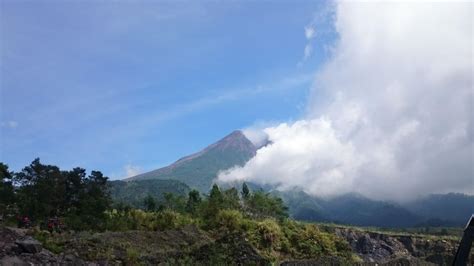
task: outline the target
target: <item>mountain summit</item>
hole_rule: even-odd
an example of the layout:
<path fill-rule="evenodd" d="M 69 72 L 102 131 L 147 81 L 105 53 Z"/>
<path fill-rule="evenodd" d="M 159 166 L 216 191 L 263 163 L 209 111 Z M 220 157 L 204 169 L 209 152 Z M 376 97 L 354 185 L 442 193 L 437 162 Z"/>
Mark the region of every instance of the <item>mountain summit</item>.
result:
<path fill-rule="evenodd" d="M 168 166 L 145 173 L 126 179 L 124 181 L 152 179 L 171 179 L 183 182 L 192 188 L 195 188 L 202 192 L 207 193 L 210 188 L 212 181 L 216 178 L 219 171 L 225 170 L 237 165 L 242 166 L 256 154 L 257 147 L 238 129 L 222 139 L 198 152 L 182 158 L 178 160 L 174 163 Z"/>

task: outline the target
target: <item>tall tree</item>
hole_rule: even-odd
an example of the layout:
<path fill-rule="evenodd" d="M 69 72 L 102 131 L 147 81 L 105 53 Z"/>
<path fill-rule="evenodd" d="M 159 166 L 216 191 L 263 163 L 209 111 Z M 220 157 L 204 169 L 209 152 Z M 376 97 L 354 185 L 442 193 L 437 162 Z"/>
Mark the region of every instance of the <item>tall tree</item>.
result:
<path fill-rule="evenodd" d="M 248 199 L 248 198 L 250 195 L 250 191 L 247 184 L 244 182 L 242 186 L 242 191 L 241 193 L 242 197 L 244 200 Z"/>
<path fill-rule="evenodd" d="M 0 212 L 2 213 L 6 213 L 9 206 L 13 204 L 15 202 L 15 198 L 14 189 L 12 182 L 12 174 L 8 169 L 8 165 L 5 164 L 0 162 Z"/>
<path fill-rule="evenodd" d="M 201 198 L 199 191 L 198 191 L 194 189 L 190 191 L 188 195 L 188 200 L 186 206 L 186 211 L 192 214 L 195 214 L 197 209 L 197 208 L 201 202 L 202 199 Z"/>
<path fill-rule="evenodd" d="M 240 209 L 240 200 L 238 190 L 235 188 L 231 188 L 227 190 L 226 190 L 222 193 L 223 199 L 223 203 L 221 207 L 227 209 Z"/>
<path fill-rule="evenodd" d="M 61 213 L 66 206 L 64 206 L 65 189 L 62 174 L 58 167 L 51 165 L 42 165 L 38 157 L 28 166 L 22 169 L 22 171 L 14 175 L 14 181 L 20 185 L 18 192 L 18 203 L 21 213 L 36 218 L 42 218 Z"/>
<path fill-rule="evenodd" d="M 150 195 L 146 196 L 143 201 L 145 209 L 148 211 L 155 211 L 157 207 L 157 205 L 156 201 L 154 197 Z"/>

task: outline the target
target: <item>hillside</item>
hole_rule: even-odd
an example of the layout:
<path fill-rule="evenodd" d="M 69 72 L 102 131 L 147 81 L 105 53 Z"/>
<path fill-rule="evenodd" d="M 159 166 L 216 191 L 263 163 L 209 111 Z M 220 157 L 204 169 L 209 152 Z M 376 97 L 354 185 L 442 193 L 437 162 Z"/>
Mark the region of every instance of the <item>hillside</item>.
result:
<path fill-rule="evenodd" d="M 401 206 L 391 203 L 369 199 L 357 194 L 347 194 L 329 199 L 325 199 L 309 195 L 302 191 L 295 191 L 278 192 L 277 194 L 283 198 L 285 202 L 289 207 L 291 216 L 298 220 L 325 222 L 333 222 L 341 224 L 348 224 L 360 226 L 397 227 L 406 227 L 413 226 L 423 219 Z"/>
<path fill-rule="evenodd" d="M 357 194 L 345 194 L 330 199 L 326 199 L 311 195 L 299 190 L 289 190 L 291 191 L 279 192 L 275 191 L 271 192 L 283 198 L 289 209 L 291 217 L 298 220 L 321 222 L 331 222 L 361 226 L 398 227 L 423 227 L 440 226 L 457 227 L 464 226 L 467 218 L 474 212 L 474 196 L 456 193 L 429 195 L 420 199 L 403 204 L 373 200 Z"/>
<path fill-rule="evenodd" d="M 135 207 L 143 207 L 143 202 L 146 196 L 151 196 L 158 201 L 163 201 L 165 193 L 172 193 L 178 196 L 186 196 L 190 189 L 187 185 L 176 180 L 163 180 L 155 179 L 153 180 L 140 180 L 127 182 L 118 180 L 118 181 L 110 181 L 110 189 L 112 200 L 117 203 L 123 203 Z"/>
<path fill-rule="evenodd" d="M 212 181 L 216 178 L 218 172 L 232 167 L 238 165 L 242 165 L 255 155 L 257 148 L 245 136 L 241 131 L 235 131 L 222 139 L 199 152 L 182 158 L 171 165 L 126 179 L 124 181 L 155 179 L 171 179 L 180 181 L 188 185 L 189 187 L 198 189 L 201 193 L 207 193 L 212 185 Z"/>
<path fill-rule="evenodd" d="M 457 193 L 450 193 L 446 194 L 437 194 L 429 195 L 408 203 L 405 206 L 407 209 L 424 217 L 428 218 L 428 225 L 446 224 L 453 226 L 464 226 L 467 215 L 474 214 L 474 196 Z"/>

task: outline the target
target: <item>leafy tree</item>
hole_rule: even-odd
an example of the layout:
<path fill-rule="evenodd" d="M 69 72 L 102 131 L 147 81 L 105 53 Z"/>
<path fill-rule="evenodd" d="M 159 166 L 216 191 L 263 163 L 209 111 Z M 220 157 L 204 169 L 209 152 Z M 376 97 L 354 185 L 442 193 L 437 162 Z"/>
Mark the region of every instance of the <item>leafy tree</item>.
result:
<path fill-rule="evenodd" d="M 222 203 L 221 208 L 226 209 L 240 209 L 241 205 L 240 206 L 240 201 L 239 194 L 236 188 L 229 188 L 231 189 L 225 190 L 222 194 Z"/>
<path fill-rule="evenodd" d="M 145 196 L 144 203 L 145 209 L 148 211 L 155 211 L 157 206 L 157 205 L 156 201 L 154 197 L 150 195 L 149 194 L 146 198 Z"/>
<path fill-rule="evenodd" d="M 186 208 L 186 201 L 185 197 L 171 193 L 165 193 L 164 196 L 164 201 L 165 199 L 164 206 L 159 207 L 160 210 L 167 209 L 176 211 L 181 213 L 185 212 Z"/>
<path fill-rule="evenodd" d="M 81 218 L 84 219 L 84 226 L 91 228 L 97 227 L 102 228 L 105 218 L 105 211 L 110 208 L 111 201 L 109 193 L 108 188 L 107 182 L 108 178 L 104 176 L 100 171 L 92 171 L 88 177 L 84 179 L 84 188 L 80 194 L 80 198 L 81 208 L 78 213 Z"/>
<path fill-rule="evenodd" d="M 258 191 L 253 193 L 246 202 L 247 208 L 249 211 L 250 215 L 259 218 L 270 217 L 274 217 L 279 219 L 288 218 L 288 208 L 284 204 L 283 200 L 281 198 L 273 196 L 269 193 L 265 193 L 262 191 Z"/>
<path fill-rule="evenodd" d="M 42 165 L 38 157 L 28 166 L 23 168 L 21 172 L 15 174 L 14 179 L 20 186 L 18 193 L 18 203 L 21 214 L 28 215 L 34 218 L 43 218 L 54 215 L 58 215 L 62 211 L 64 211 L 65 183 L 62 179 L 63 176 L 58 167 L 50 165 Z"/>
<path fill-rule="evenodd" d="M 100 172 L 96 171 L 92 171 L 90 175 L 86 177 L 86 169 L 76 168 L 70 171 L 61 171 L 57 166 L 42 164 L 38 157 L 28 166 L 22 169 L 22 171 L 13 175 L 13 180 L 18 186 L 16 196 L 20 214 L 30 216 L 35 222 L 41 222 L 50 217 L 55 216 L 65 217 L 69 225 L 75 229 L 95 229 L 100 228 L 105 218 L 104 213 L 109 207 L 111 202 L 108 187 L 107 178 Z"/>
<path fill-rule="evenodd" d="M 217 206 L 221 205 L 222 201 L 223 201 L 223 197 L 221 192 L 217 184 L 214 184 L 210 192 L 209 199 L 210 202 Z"/>
<path fill-rule="evenodd" d="M 188 200 L 186 206 L 186 211 L 192 214 L 195 214 L 199 205 L 201 202 L 202 200 L 199 191 L 198 191 L 194 189 L 190 191 L 188 195 Z"/>
<path fill-rule="evenodd" d="M 15 202 L 15 198 L 14 189 L 12 182 L 12 174 L 8 169 L 8 165 L 4 164 L 0 162 L 0 212 L 2 213 L 6 213 L 6 209 Z"/>

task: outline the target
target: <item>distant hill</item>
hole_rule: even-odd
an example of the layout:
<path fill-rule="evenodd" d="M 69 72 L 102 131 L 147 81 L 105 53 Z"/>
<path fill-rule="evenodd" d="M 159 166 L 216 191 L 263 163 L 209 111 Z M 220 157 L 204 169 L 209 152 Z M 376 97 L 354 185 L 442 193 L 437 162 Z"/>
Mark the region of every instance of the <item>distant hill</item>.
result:
<path fill-rule="evenodd" d="M 149 195 L 153 197 L 158 201 L 163 201 L 164 193 L 172 193 L 176 195 L 187 195 L 190 190 L 189 186 L 176 180 L 140 180 L 127 182 L 118 180 L 119 181 L 110 181 L 110 188 L 112 200 L 117 203 L 121 202 L 134 207 L 142 208 L 144 198 Z"/>
<path fill-rule="evenodd" d="M 467 221 L 467 216 L 474 213 L 474 196 L 458 193 L 450 193 L 446 194 L 435 194 L 424 197 L 404 205 L 407 209 L 429 219 L 424 222 L 430 225 L 442 223 L 450 223 L 457 226 L 463 226 Z"/>
<path fill-rule="evenodd" d="M 171 179 L 183 182 L 192 188 L 196 188 L 203 193 L 207 193 L 212 185 L 212 181 L 216 178 L 219 171 L 228 169 L 234 166 L 244 164 L 255 155 L 257 148 L 251 141 L 247 139 L 241 131 L 235 131 L 201 151 L 191 155 L 182 158 L 168 166 L 126 179 L 123 181 L 154 179 Z"/>
<path fill-rule="evenodd" d="M 298 220 L 327 222 L 331 222 L 361 226 L 398 227 L 406 227 L 413 226 L 424 219 L 418 216 L 401 206 L 396 204 L 382 201 L 371 200 L 361 195 L 351 193 L 328 199 L 319 198 L 298 190 L 277 192 L 284 200 L 288 205 L 292 217 Z"/>
<path fill-rule="evenodd" d="M 474 212 L 474 196 L 457 193 L 442 194 L 430 195 L 402 205 L 390 202 L 380 201 L 369 199 L 361 195 L 351 193 L 339 196 L 329 199 L 325 199 L 310 195 L 302 191 L 296 190 L 281 192 L 273 192 L 281 196 L 288 206 L 292 217 L 298 220 L 312 221 L 331 222 L 361 226 L 402 227 L 413 227 L 464 226 L 467 220 Z"/>

